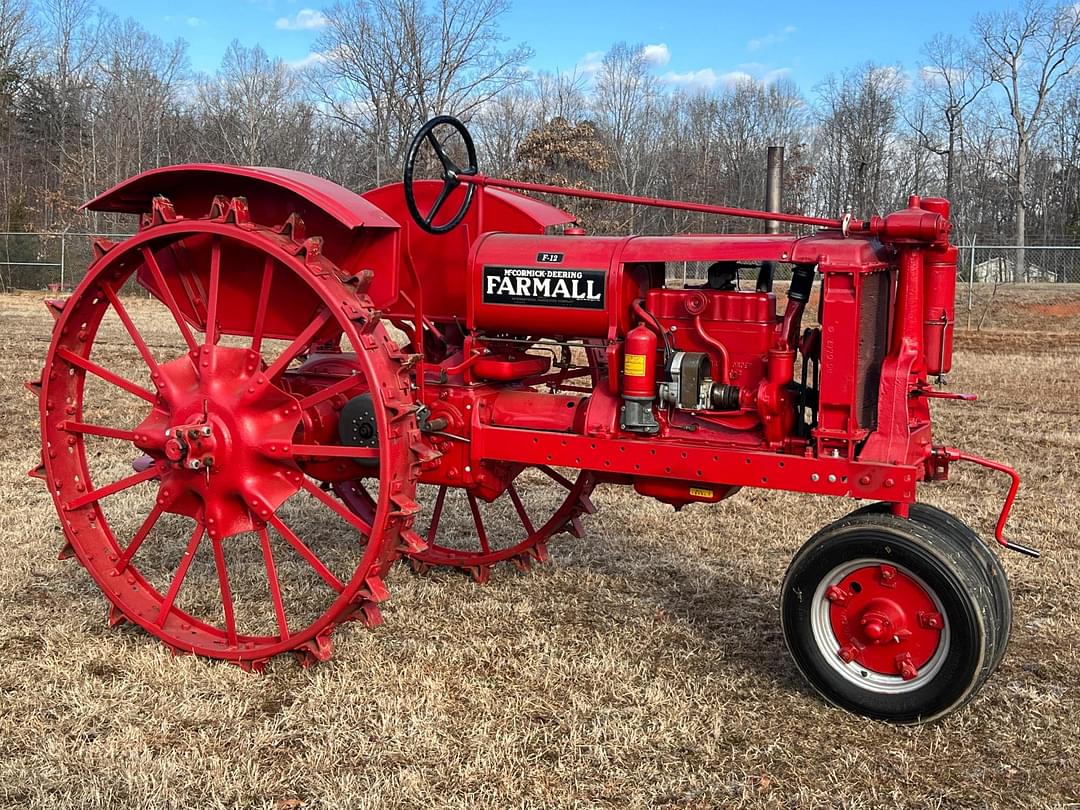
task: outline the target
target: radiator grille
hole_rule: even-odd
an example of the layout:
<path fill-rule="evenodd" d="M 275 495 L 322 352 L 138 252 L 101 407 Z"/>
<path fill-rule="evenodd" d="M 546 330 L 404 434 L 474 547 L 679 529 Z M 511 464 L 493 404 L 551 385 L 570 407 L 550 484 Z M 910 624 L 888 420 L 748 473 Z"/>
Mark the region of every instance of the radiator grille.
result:
<path fill-rule="evenodd" d="M 872 430 L 877 428 L 877 412 L 881 366 L 887 352 L 891 286 L 889 272 L 882 271 L 864 276 L 861 293 L 858 325 L 859 345 L 857 364 L 855 414 L 860 427 Z"/>

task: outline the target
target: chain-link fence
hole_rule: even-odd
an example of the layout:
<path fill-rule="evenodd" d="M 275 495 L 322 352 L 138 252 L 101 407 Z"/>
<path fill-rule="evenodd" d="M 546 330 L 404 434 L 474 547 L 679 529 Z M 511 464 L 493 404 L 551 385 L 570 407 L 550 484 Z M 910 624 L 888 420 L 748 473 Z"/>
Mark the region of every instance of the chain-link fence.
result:
<path fill-rule="evenodd" d="M 0 291 L 21 290 L 70 290 L 80 282 L 92 260 L 92 244 L 94 238 L 109 238 L 115 240 L 126 238 L 129 234 L 98 234 L 83 232 L 34 232 L 30 233 L 0 233 Z"/>
<path fill-rule="evenodd" d="M 83 232 L 35 232 L 31 233 L 0 233 L 0 291 L 17 290 L 69 290 L 79 283 L 92 260 L 92 239 L 101 237 L 121 240 L 130 234 L 95 234 Z M 1080 283 L 1080 245 L 1068 246 L 1029 245 L 1023 249 L 1022 260 L 1016 247 L 1007 245 L 982 245 L 976 244 L 959 245 L 958 270 L 960 282 L 990 283 L 1039 282 Z M 672 262 L 668 268 L 669 282 L 699 283 L 706 278 L 707 262 Z M 738 274 L 743 286 L 752 285 L 757 272 L 756 267 L 739 267 Z M 777 280 L 790 279 L 790 265 L 778 265 L 776 275 Z"/>
<path fill-rule="evenodd" d="M 977 243 L 959 246 L 958 267 L 959 279 L 964 282 L 987 283 L 1008 283 L 1012 282 L 1033 283 L 1041 282 L 1080 283 L 1080 245 L 1064 246 L 1028 245 L 1021 249 L 1010 245 L 981 245 Z"/>

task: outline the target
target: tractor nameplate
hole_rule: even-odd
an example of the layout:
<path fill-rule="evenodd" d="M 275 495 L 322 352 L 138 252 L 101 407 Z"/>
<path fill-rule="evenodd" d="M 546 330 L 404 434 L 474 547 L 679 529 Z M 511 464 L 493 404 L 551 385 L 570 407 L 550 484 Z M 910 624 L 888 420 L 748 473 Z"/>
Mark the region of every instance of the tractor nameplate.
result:
<path fill-rule="evenodd" d="M 483 270 L 483 303 L 488 304 L 593 309 L 603 309 L 605 305 L 605 288 L 606 274 L 604 270 L 531 267 L 485 266 Z"/>

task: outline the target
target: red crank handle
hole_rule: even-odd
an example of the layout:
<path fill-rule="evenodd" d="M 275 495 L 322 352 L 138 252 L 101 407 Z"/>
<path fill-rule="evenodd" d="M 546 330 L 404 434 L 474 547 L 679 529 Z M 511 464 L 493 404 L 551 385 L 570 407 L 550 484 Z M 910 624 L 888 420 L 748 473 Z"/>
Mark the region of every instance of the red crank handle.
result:
<path fill-rule="evenodd" d="M 995 537 L 998 543 L 1011 550 L 1037 558 L 1041 556 L 1039 551 L 1021 544 L 1010 541 L 1005 538 L 1003 532 L 1017 494 L 1021 480 L 1017 471 L 1010 466 L 950 447 L 935 448 L 936 453 L 941 456 L 948 462 L 971 462 L 989 469 L 1005 473 L 1011 477 L 1011 485 L 1003 505 L 995 530 Z"/>

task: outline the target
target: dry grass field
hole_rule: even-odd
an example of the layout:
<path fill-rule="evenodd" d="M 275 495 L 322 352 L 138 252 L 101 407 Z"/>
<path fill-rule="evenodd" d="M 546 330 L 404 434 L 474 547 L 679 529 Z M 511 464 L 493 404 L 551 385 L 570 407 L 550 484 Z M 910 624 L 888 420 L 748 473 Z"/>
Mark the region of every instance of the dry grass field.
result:
<path fill-rule="evenodd" d="M 484 587 L 446 571 L 417 577 L 404 565 L 392 571 L 385 625 L 372 632 L 351 625 L 338 631 L 332 661 L 303 671 L 291 659 L 274 661 L 263 677 L 194 657 L 173 658 L 155 639 L 130 626 L 108 629 L 103 598 L 77 562 L 56 560 L 62 533 L 44 486 L 25 475 L 39 457 L 36 406 L 21 384 L 39 373 L 52 321 L 35 293 L 0 297 L 0 754 L 0 807 L 154 808 L 159 807 L 395 808 L 428 807 L 1065 807 L 1080 799 L 1080 288 L 1002 287 L 981 332 L 959 335 L 952 389 L 979 393 L 978 403 L 935 403 L 940 439 L 1017 465 L 1025 480 L 1009 531 L 1015 540 L 1042 549 L 1040 561 L 1005 554 L 1017 606 L 1012 644 L 997 675 L 966 710 L 930 727 L 899 728 L 849 715 L 827 706 L 806 688 L 784 650 L 776 608 L 779 584 L 791 554 L 815 530 L 858 504 L 748 489 L 716 506 L 691 506 L 680 513 L 617 488 L 598 489 L 586 541 L 563 536 L 551 544 L 552 562 L 525 575 L 501 566 Z M 1004 493 L 1005 480 L 959 464 L 950 483 L 924 489 L 924 497 L 989 532 Z"/>

